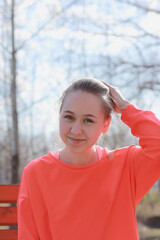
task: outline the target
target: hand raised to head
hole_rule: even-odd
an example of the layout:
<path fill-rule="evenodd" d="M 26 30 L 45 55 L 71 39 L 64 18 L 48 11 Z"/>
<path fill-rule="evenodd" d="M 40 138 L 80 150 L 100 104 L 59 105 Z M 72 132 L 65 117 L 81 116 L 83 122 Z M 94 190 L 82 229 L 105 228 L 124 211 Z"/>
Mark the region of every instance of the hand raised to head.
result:
<path fill-rule="evenodd" d="M 130 104 L 122 95 L 119 89 L 115 87 L 104 82 L 102 83 L 107 86 L 109 89 L 111 97 L 113 101 L 114 107 L 115 112 L 118 113 L 122 114 L 123 110 Z"/>

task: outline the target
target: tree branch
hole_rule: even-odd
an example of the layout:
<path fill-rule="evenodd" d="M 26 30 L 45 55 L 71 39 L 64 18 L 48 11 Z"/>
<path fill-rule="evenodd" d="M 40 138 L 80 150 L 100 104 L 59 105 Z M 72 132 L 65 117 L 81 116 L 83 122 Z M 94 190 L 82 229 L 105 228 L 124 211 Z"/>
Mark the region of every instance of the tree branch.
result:
<path fill-rule="evenodd" d="M 37 36 L 45 27 L 57 17 L 59 16 L 67 10 L 69 9 L 67 8 L 69 8 L 77 2 L 79 1 L 77 0 L 75 0 L 73 1 L 66 6 L 65 5 L 64 9 L 59 12 L 58 12 L 53 16 L 52 16 L 39 27 L 29 38 L 22 42 L 22 44 L 18 47 L 16 48 L 16 52 L 18 51 L 26 45 L 29 41 Z"/>

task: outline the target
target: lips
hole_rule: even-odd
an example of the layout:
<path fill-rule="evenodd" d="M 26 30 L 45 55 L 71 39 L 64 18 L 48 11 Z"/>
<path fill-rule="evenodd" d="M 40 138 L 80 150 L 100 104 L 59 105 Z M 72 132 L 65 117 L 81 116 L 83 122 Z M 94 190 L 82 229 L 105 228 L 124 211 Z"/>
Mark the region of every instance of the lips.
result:
<path fill-rule="evenodd" d="M 79 144 L 84 142 L 86 140 L 84 139 L 79 139 L 68 137 L 69 142 L 73 144 Z"/>

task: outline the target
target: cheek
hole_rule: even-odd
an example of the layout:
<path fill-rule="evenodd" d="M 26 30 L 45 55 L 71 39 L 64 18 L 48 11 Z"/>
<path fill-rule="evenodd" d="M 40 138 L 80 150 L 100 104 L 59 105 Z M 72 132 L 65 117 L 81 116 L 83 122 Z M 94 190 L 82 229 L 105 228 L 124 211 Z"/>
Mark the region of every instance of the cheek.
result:
<path fill-rule="evenodd" d="M 98 130 L 94 132 L 94 138 L 98 140 L 99 137 L 101 133 L 101 131 L 99 131 L 99 128 Z"/>
<path fill-rule="evenodd" d="M 100 128 L 94 128 L 96 129 L 92 129 L 92 130 L 88 132 L 89 136 L 94 139 L 98 139 L 101 133 L 101 132 Z"/>
<path fill-rule="evenodd" d="M 60 135 L 62 135 L 68 132 L 68 131 L 70 127 L 69 128 L 69 123 L 68 125 L 65 121 L 61 120 L 59 122 L 59 129 Z"/>

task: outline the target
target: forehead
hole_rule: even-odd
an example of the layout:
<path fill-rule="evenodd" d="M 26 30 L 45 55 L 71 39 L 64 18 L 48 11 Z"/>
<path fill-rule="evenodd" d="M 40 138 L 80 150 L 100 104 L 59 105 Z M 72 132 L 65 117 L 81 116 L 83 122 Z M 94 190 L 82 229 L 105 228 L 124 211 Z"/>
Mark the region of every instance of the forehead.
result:
<path fill-rule="evenodd" d="M 102 101 L 100 98 L 100 97 L 94 95 L 94 94 L 86 92 L 81 90 L 78 90 L 70 93 L 65 97 L 62 109 L 62 112 L 67 110 L 70 111 L 75 112 L 73 113 L 79 112 L 83 114 L 100 114 L 98 113 L 102 112 Z"/>

